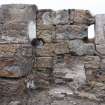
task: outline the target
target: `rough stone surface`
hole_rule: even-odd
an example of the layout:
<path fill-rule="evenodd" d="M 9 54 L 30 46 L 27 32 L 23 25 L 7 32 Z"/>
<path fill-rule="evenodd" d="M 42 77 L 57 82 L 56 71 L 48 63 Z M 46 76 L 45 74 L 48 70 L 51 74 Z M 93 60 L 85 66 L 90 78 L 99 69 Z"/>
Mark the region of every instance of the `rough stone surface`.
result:
<path fill-rule="evenodd" d="M 69 44 L 70 52 L 71 52 L 75 55 L 81 55 L 79 56 L 84 55 L 94 55 L 95 51 L 95 47 L 93 43 L 85 43 L 81 40 L 72 40 L 68 42 Z"/>
<path fill-rule="evenodd" d="M 57 41 L 62 40 L 76 39 L 82 39 L 88 37 L 88 33 L 87 29 L 88 27 L 84 25 L 57 25 L 56 30 L 56 39 Z"/>
<path fill-rule="evenodd" d="M 73 24 L 85 24 L 89 25 L 93 24 L 95 20 L 94 19 L 94 18 L 88 10 L 78 10 L 73 9 L 69 10 L 70 14 L 69 13 L 70 19 L 70 23 Z"/>

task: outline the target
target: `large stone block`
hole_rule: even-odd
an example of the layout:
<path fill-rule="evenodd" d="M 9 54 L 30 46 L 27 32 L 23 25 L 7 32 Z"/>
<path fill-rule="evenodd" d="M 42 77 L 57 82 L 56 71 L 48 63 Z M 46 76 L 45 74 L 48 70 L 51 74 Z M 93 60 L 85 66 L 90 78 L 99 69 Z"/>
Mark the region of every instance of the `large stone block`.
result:
<path fill-rule="evenodd" d="M 0 43 L 25 43 L 29 42 L 29 32 L 28 27 L 31 21 L 32 22 L 36 25 L 36 13 L 37 7 L 34 5 L 26 5 L 20 4 L 22 5 L 15 4 L 12 4 L 8 5 L 2 5 L 1 7 L 3 18 L 4 19 L 3 22 L 2 29 L 0 37 Z"/>
<path fill-rule="evenodd" d="M 42 38 L 45 42 L 52 42 L 55 38 L 55 31 L 47 30 L 37 30 L 37 36 L 38 38 Z"/>
<path fill-rule="evenodd" d="M 57 41 L 62 40 L 76 39 L 82 39 L 88 37 L 88 27 L 84 25 L 57 25 L 56 28 L 56 39 Z"/>
<path fill-rule="evenodd" d="M 81 55 L 79 56 L 84 55 L 94 55 L 95 51 L 95 47 L 93 43 L 85 43 L 81 40 L 72 40 L 68 42 L 69 44 L 70 52 L 74 55 Z"/>
<path fill-rule="evenodd" d="M 0 77 L 9 77 L 13 78 L 11 77 L 15 78 L 16 76 L 16 78 L 20 77 L 25 76 L 31 72 L 32 66 L 32 47 L 30 45 L 22 44 L 3 44 L 5 45 L 0 45 L 0 55 L 1 53 L 0 60 Z"/>
<path fill-rule="evenodd" d="M 87 56 L 83 58 L 85 59 L 84 60 L 85 68 L 91 68 L 96 69 L 100 67 L 100 60 L 99 56 Z"/>
<path fill-rule="evenodd" d="M 69 47 L 67 42 L 61 42 L 59 43 L 55 43 L 54 47 L 55 45 L 55 48 L 54 53 L 57 54 L 64 54 L 69 53 Z"/>
<path fill-rule="evenodd" d="M 95 46 L 97 47 L 96 48 L 97 52 L 99 52 L 100 55 L 105 55 L 105 44 L 100 44 Z"/>
<path fill-rule="evenodd" d="M 50 27 L 57 24 L 67 24 L 68 22 L 69 17 L 68 12 L 67 10 L 51 11 L 53 10 L 41 10 L 43 11 L 39 10 L 38 17 L 38 21 L 40 22 L 39 25 L 45 26 L 47 28 L 49 25 Z M 42 29 L 40 26 L 39 27 Z"/>
<path fill-rule="evenodd" d="M 34 55 L 35 54 L 38 56 L 42 56 L 43 57 L 44 56 L 49 57 L 54 56 L 54 51 L 55 49 L 54 44 L 50 43 L 45 43 L 47 44 L 43 44 L 45 45 L 40 48 L 38 48 L 34 49 L 34 53 L 35 51 Z"/>
<path fill-rule="evenodd" d="M 96 20 L 94 18 L 88 10 L 82 10 L 73 9 L 69 10 L 70 15 L 69 13 L 70 19 L 70 24 L 82 24 L 89 25 L 94 24 L 94 20 Z"/>
<path fill-rule="evenodd" d="M 34 65 L 34 67 L 39 68 L 52 68 L 52 67 L 53 63 L 52 65 L 53 60 L 52 57 L 36 57 Z"/>

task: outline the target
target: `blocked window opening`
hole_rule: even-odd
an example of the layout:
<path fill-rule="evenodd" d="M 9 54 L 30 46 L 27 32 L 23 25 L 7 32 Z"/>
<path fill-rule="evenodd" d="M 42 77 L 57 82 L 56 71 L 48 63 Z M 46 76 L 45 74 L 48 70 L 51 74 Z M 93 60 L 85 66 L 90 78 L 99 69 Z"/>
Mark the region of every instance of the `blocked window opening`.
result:
<path fill-rule="evenodd" d="M 90 41 L 94 40 L 95 36 L 94 24 L 88 27 L 88 37 L 89 41 Z"/>

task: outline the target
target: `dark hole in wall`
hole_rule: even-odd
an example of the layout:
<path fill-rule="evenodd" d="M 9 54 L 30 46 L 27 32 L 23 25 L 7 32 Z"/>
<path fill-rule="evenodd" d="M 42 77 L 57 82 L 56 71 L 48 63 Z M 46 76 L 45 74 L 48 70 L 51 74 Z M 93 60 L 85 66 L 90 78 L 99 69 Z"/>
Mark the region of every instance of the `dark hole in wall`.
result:
<path fill-rule="evenodd" d="M 36 48 L 42 48 L 44 46 L 45 42 L 42 38 L 35 38 L 31 41 L 31 45 L 35 47 Z"/>
<path fill-rule="evenodd" d="M 57 57 L 57 63 L 63 63 L 64 61 L 64 55 L 62 54 L 58 54 Z"/>

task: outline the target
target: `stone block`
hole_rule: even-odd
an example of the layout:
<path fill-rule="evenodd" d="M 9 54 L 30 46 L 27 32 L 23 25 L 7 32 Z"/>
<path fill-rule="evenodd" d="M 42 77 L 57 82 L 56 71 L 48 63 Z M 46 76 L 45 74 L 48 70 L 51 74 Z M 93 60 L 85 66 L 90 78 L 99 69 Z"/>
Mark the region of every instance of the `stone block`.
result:
<path fill-rule="evenodd" d="M 47 30 L 38 30 L 37 32 L 37 36 L 38 38 L 42 38 L 45 42 L 49 42 L 48 43 L 53 41 L 55 38 L 55 31 Z"/>
<path fill-rule="evenodd" d="M 80 55 L 78 56 L 85 55 L 94 55 L 95 51 L 95 47 L 93 43 L 85 43 L 81 40 L 70 40 L 72 41 L 68 41 L 69 46 L 71 54 L 76 55 Z"/>
<path fill-rule="evenodd" d="M 64 54 L 69 53 L 69 47 L 67 42 L 61 42 L 59 43 L 55 43 L 54 47 L 55 45 L 55 49 L 54 53 L 57 54 Z"/>
<path fill-rule="evenodd" d="M 31 72 L 32 66 L 32 49 L 30 45 L 22 44 L 24 45 L 20 44 L 7 44 L 9 45 L 5 44 L 3 45 L 2 43 L 0 46 L 0 55 L 1 53 L 0 60 L 0 77 L 7 77 L 16 78 L 20 77 L 25 76 Z"/>
<path fill-rule="evenodd" d="M 44 57 L 42 56 L 49 57 L 54 56 L 54 48 L 55 50 L 54 44 L 50 43 L 45 43 L 43 47 L 42 45 L 42 48 L 37 48 L 33 50 L 35 50 L 34 53 L 35 51 L 34 55 L 36 52 L 37 57 L 38 56 Z"/>
<path fill-rule="evenodd" d="M 88 10 L 80 10 L 74 9 L 70 9 L 69 11 L 70 15 L 69 13 L 70 19 L 70 24 L 82 24 L 89 25 L 94 24 L 95 20 L 94 18 Z"/>
<path fill-rule="evenodd" d="M 53 61 L 52 57 L 36 57 L 35 64 L 34 62 L 34 67 L 39 68 L 52 68 L 52 61 L 53 63 L 52 59 Z"/>
<path fill-rule="evenodd" d="M 100 67 L 100 60 L 99 56 L 88 56 L 84 57 L 84 60 L 85 68 L 90 68 L 93 69 L 91 68 L 96 69 Z"/>
<path fill-rule="evenodd" d="M 38 22 L 39 22 L 41 23 L 37 23 L 41 26 L 41 25 L 44 26 L 46 25 L 46 27 L 50 26 L 50 27 L 57 24 L 67 24 L 68 22 L 69 17 L 68 12 L 67 10 L 60 10 L 56 11 L 48 10 L 41 10 L 43 11 L 39 10 L 38 15 L 37 19 L 38 17 Z"/>
<path fill-rule="evenodd" d="M 81 39 L 89 37 L 88 36 L 88 27 L 85 25 L 57 25 L 56 28 L 56 39 L 57 41 L 62 40 L 60 41 L 64 40 L 75 39 Z"/>

